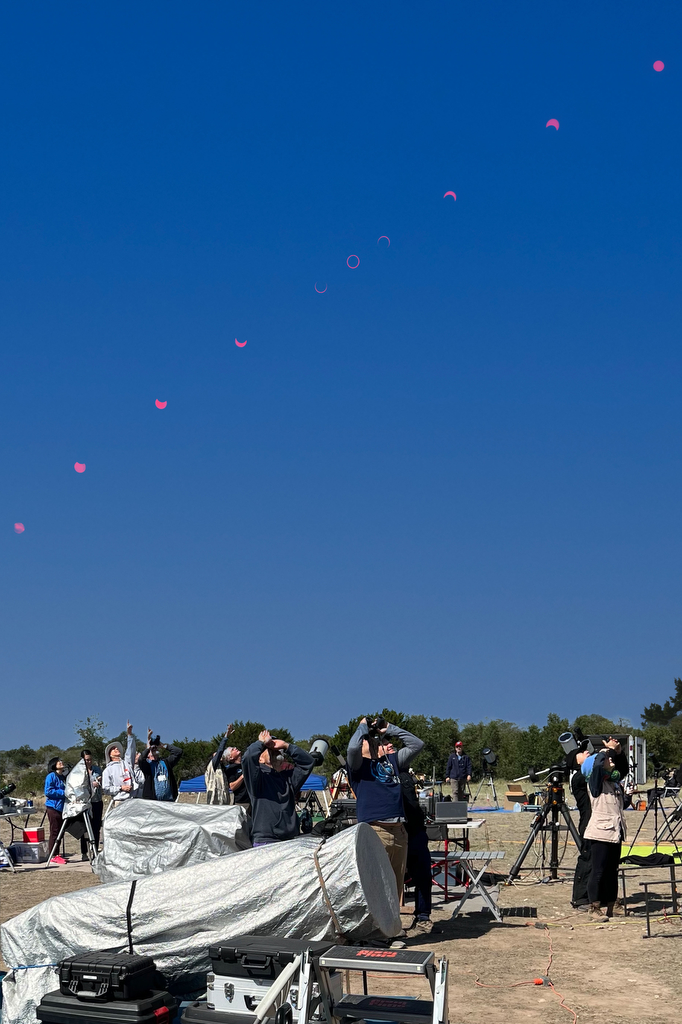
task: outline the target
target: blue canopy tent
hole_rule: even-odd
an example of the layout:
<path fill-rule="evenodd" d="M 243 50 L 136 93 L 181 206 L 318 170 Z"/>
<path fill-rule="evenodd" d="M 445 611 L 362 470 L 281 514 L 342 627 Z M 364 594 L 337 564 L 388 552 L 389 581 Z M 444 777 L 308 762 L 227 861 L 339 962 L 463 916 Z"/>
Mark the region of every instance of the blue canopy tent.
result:
<path fill-rule="evenodd" d="M 202 775 L 194 778 L 181 781 L 178 788 L 180 793 L 193 793 L 197 794 L 197 804 L 199 801 L 201 793 L 206 793 L 205 777 Z M 325 792 L 327 785 L 326 777 L 314 774 L 311 774 L 302 787 L 302 792 Z M 325 806 L 328 801 L 325 799 Z"/>

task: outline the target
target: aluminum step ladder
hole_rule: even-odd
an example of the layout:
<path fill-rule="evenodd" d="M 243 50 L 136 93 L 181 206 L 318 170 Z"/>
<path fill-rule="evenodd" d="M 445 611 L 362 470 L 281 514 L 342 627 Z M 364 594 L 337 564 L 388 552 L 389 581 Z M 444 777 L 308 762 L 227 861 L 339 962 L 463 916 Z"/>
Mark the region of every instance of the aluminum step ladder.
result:
<path fill-rule="evenodd" d="M 318 957 L 318 979 L 322 1004 L 330 1024 L 355 1021 L 390 1021 L 399 1024 L 448 1024 L 448 962 L 444 957 L 435 965 L 433 951 L 379 949 L 371 947 L 336 946 Z M 367 992 L 367 970 L 380 973 L 424 976 L 429 983 L 433 1000 L 411 999 L 402 996 L 372 995 Z M 357 971 L 363 974 L 363 995 L 345 994 L 341 1000 L 334 1002 L 331 996 L 326 974 L 331 970 Z M 299 1000 L 299 1024 L 308 1024 L 302 1000 Z"/>

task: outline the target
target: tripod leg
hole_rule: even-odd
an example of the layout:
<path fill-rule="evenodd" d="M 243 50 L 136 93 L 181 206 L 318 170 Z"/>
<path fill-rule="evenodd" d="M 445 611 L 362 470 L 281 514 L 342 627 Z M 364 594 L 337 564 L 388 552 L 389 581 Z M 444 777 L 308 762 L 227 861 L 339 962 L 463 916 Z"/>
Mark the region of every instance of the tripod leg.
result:
<path fill-rule="evenodd" d="M 507 884 L 511 884 L 516 878 L 525 859 L 538 834 L 542 831 L 543 827 L 551 808 L 548 803 L 536 817 L 527 840 L 517 860 L 511 869 L 507 880 Z"/>
<path fill-rule="evenodd" d="M 566 806 L 562 803 L 561 810 L 571 835 L 576 845 L 579 852 L 581 851 L 582 843 L 580 836 L 571 816 L 570 812 Z"/>
<path fill-rule="evenodd" d="M 490 779 L 490 784 L 495 805 L 499 810 L 499 803 L 497 795 L 493 776 L 491 774 Z"/>
<path fill-rule="evenodd" d="M 62 822 L 55 845 L 51 850 L 47 861 L 44 867 L 48 868 L 53 858 L 59 850 L 59 845 L 62 840 L 66 827 L 68 819 L 64 819 Z"/>

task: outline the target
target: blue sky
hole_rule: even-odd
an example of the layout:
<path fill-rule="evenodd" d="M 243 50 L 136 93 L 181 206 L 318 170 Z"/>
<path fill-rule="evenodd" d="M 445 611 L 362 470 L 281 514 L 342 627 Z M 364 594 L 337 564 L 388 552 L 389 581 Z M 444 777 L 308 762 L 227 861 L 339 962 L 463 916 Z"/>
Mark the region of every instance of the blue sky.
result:
<path fill-rule="evenodd" d="M 258 4 L 150 2 L 143 4 L 4 4 L 0 51 L 1 529 L 0 746 L 72 741 L 75 720 L 96 713 L 117 733 L 129 715 L 141 734 L 148 724 L 167 736 L 212 735 L 234 717 L 282 723 L 302 737 L 383 705 L 443 716 L 542 721 L 549 710 L 637 718 L 644 704 L 668 696 L 681 661 L 680 213 L 680 10 L 673 4 Z"/>

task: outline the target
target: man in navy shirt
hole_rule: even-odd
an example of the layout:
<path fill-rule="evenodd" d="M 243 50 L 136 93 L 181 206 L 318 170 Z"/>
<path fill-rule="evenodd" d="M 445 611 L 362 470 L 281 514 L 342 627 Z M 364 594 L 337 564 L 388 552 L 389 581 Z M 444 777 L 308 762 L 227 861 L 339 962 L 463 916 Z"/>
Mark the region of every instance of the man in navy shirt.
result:
<path fill-rule="evenodd" d="M 446 774 L 451 783 L 452 800 L 467 801 L 467 784 L 472 778 L 472 763 L 468 755 L 464 754 L 462 741 L 458 740 L 455 745 L 455 752 L 450 754 L 447 765 Z"/>
<path fill-rule="evenodd" d="M 347 760 L 351 773 L 351 782 L 357 798 L 357 821 L 369 823 L 382 841 L 390 860 L 396 879 L 398 897 L 402 894 L 407 855 L 408 836 L 404 824 L 405 816 L 400 775 L 424 746 L 423 741 L 399 727 L 386 723 L 379 728 L 380 720 L 373 724 L 381 739 L 370 738 L 367 719 L 363 717 L 348 746 Z M 398 738 L 403 745 L 397 752 L 389 752 L 383 742 L 384 737 Z"/>

